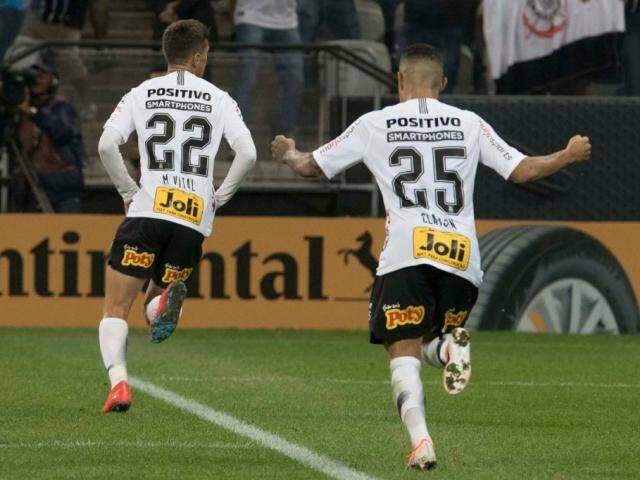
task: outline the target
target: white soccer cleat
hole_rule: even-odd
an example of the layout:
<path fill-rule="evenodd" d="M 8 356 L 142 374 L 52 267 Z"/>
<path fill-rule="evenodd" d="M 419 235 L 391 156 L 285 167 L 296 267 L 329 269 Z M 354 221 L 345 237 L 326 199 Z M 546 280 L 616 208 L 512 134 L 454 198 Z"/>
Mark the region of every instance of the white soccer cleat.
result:
<path fill-rule="evenodd" d="M 407 459 L 406 469 L 412 468 L 420 470 L 431 470 L 435 468 L 437 463 L 433 444 L 430 438 L 424 438 L 416 445 L 410 453 Z"/>
<path fill-rule="evenodd" d="M 443 385 L 448 394 L 454 395 L 460 393 L 467 385 L 471 375 L 470 352 L 470 333 L 464 328 L 455 328 L 451 334 L 446 344 L 447 362 L 444 369 L 443 376 Z"/>

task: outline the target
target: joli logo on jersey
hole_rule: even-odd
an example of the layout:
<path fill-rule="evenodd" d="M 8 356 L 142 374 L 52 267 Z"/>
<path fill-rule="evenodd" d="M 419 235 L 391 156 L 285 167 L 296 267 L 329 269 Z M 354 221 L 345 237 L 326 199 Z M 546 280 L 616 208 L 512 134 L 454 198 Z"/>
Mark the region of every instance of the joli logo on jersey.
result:
<path fill-rule="evenodd" d="M 200 224 L 202 219 L 203 209 L 202 207 L 204 203 L 201 197 L 176 188 L 158 187 L 156 191 L 154 203 L 154 212 L 170 215 L 183 220 L 196 224 Z"/>
<path fill-rule="evenodd" d="M 420 227 L 413 230 L 414 259 L 425 258 L 441 264 L 447 265 L 459 270 L 466 270 L 468 266 L 471 252 L 471 243 L 468 238 L 459 234 L 447 232 L 443 232 L 432 228 Z"/>

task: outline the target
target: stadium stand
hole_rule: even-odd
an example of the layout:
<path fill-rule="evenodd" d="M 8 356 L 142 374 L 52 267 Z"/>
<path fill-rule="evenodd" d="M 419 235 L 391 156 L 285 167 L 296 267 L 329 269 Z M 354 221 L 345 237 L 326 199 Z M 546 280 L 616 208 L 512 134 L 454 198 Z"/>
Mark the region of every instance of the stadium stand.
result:
<path fill-rule="evenodd" d="M 375 108 L 380 105 L 380 98 L 389 93 L 393 95 L 394 46 L 401 43 L 406 22 L 404 2 L 385 2 L 394 6 L 393 30 L 397 39 L 390 52 L 385 43 L 387 35 L 381 0 L 355 0 L 362 36 L 362 40 L 334 41 L 320 43 L 327 48 L 337 46 L 357 55 L 386 75 L 386 81 L 346 62 L 344 57 L 321 51 L 304 51 L 305 64 L 312 64 L 314 73 L 321 81 L 306 82 L 302 95 L 302 112 L 295 134 L 302 148 L 309 148 L 325 141 L 338 132 L 352 116 L 350 98 L 370 99 L 366 101 Z M 114 105 L 129 88 L 143 80 L 163 63 L 161 53 L 150 42 L 154 35 L 155 16 L 146 0 L 112 0 L 109 4 L 108 42 L 147 43 L 138 47 L 112 45 L 108 48 L 89 47 L 81 49 L 81 57 L 88 70 L 88 93 L 79 96 L 76 83 L 65 78 L 65 72 L 61 71 L 61 93 L 75 100 L 83 120 L 83 134 L 87 158 L 84 170 L 87 189 L 110 191 L 112 187 L 97 157 L 97 142 L 104 122 Z M 318 191 L 323 186 L 316 181 L 295 179 L 289 171 L 270 161 L 269 146 L 272 136 L 272 115 L 277 107 L 278 95 L 256 95 L 249 126 L 255 138 L 259 154 L 259 160 L 244 191 Z M 240 73 L 241 62 L 238 53 L 229 42 L 234 28 L 228 0 L 213 2 L 221 43 L 216 43 L 208 74 L 209 79 L 227 91 L 234 92 Z M 482 54 L 482 45 L 476 48 L 472 34 L 468 35 L 462 48 L 463 54 L 455 93 L 471 93 L 480 91 L 477 87 L 481 69 L 473 65 Z M 262 57 L 256 76 L 262 92 L 278 92 L 281 84 L 274 71 L 272 53 Z M 337 189 L 376 190 L 368 177 L 349 175 L 340 178 Z M 230 164 L 230 150 L 224 146 L 219 153 L 216 176 L 218 181 L 224 176 Z M 91 23 L 85 22 L 83 41 L 102 37 Z M 70 55 L 68 49 L 53 48 L 58 61 Z M 129 156 L 135 165 L 136 148 L 128 148 Z M 627 57 L 633 57 L 633 44 L 629 43 Z M 87 106 L 93 105 L 96 111 L 87 116 Z M 482 40 L 481 30 L 474 40 Z M 608 86 L 608 92 L 616 89 Z"/>

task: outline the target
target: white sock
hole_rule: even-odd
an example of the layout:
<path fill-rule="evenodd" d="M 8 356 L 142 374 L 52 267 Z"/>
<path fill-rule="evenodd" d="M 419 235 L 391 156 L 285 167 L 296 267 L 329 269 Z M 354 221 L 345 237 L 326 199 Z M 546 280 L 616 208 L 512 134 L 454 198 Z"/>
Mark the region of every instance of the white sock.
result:
<path fill-rule="evenodd" d="M 100 348 L 104 364 L 108 372 L 112 387 L 123 380 L 128 381 L 126 366 L 126 352 L 127 346 L 128 326 L 125 320 L 117 318 L 107 318 L 102 319 L 99 326 L 99 340 Z"/>
<path fill-rule="evenodd" d="M 445 366 L 448 358 L 442 358 L 446 356 L 446 351 L 444 348 L 448 339 L 446 334 L 441 338 L 436 338 L 427 344 L 423 344 L 422 349 L 422 358 L 425 363 L 437 368 L 442 368 Z"/>
<path fill-rule="evenodd" d="M 423 438 L 430 438 L 426 424 L 424 400 L 424 392 L 420 374 L 421 363 L 419 359 L 409 356 L 404 356 L 395 358 L 390 361 L 391 381 L 394 397 L 401 418 L 410 436 L 412 445 L 415 447 Z"/>
<path fill-rule="evenodd" d="M 160 294 L 151 300 L 146 306 L 145 311 L 146 317 L 150 325 L 153 325 L 160 300 Z"/>

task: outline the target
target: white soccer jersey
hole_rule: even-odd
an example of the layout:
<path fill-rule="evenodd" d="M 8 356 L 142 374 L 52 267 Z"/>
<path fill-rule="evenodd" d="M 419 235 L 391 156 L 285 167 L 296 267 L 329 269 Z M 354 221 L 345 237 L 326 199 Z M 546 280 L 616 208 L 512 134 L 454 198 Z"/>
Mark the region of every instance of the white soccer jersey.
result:
<path fill-rule="evenodd" d="M 382 194 L 387 213 L 387 237 L 380 258 L 377 274 L 381 275 L 413 265 L 427 264 L 460 276 L 479 286 L 482 280 L 481 262 L 475 228 L 473 198 L 475 177 L 479 160 L 507 179 L 525 156 L 504 142 L 487 123 L 474 113 L 450 106 L 433 99 L 415 99 L 366 114 L 353 123 L 342 135 L 313 153 L 315 160 L 326 176 L 330 178 L 362 160 L 375 177 Z"/>
<path fill-rule="evenodd" d="M 116 129 L 126 140 L 135 129 L 138 136 L 141 174 L 140 189 L 136 194 L 128 211 L 127 217 L 149 217 L 171 221 L 195 229 L 207 237 L 211 232 L 215 209 L 215 201 L 213 181 L 214 162 L 223 134 L 230 145 L 241 136 L 249 133 L 236 102 L 226 93 L 205 80 L 185 71 L 179 71 L 146 81 L 125 95 L 104 126 Z"/>

